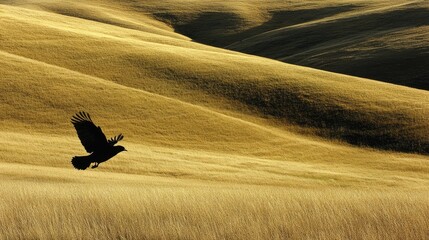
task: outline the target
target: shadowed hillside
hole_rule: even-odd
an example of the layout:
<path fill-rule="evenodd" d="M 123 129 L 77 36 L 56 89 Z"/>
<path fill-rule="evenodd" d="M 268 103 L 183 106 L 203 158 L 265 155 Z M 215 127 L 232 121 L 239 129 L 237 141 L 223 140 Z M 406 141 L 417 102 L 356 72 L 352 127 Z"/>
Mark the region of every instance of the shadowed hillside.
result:
<path fill-rule="evenodd" d="M 232 44 L 228 48 L 244 52 L 268 57 L 291 63 L 357 76 L 364 77 L 407 86 L 429 90 L 429 75 L 428 68 L 429 62 L 428 47 L 425 43 L 429 37 L 429 5 L 416 4 L 403 7 L 395 8 L 380 12 L 372 12 L 356 16 L 352 16 L 314 24 L 300 25 L 273 30 Z"/>
<path fill-rule="evenodd" d="M 285 2 L 272 0 L 261 3 L 257 1 L 209 2 L 190 1 L 179 4 L 175 1 L 170 1 L 166 4 L 134 3 L 133 8 L 149 12 L 156 18 L 173 26 L 176 31 L 185 35 L 198 42 L 256 55 L 262 56 L 290 63 L 356 76 L 427 90 L 429 75 L 428 70 L 429 59 L 427 46 L 428 34 L 429 4 L 425 1 L 405 1 L 401 0 L 391 1 L 306 1 L 305 4 L 300 1 Z"/>

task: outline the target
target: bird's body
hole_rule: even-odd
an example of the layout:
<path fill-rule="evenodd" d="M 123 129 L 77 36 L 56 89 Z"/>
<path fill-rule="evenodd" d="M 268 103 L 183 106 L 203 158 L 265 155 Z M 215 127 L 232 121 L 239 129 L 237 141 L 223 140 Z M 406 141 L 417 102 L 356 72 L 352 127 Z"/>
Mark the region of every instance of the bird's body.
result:
<path fill-rule="evenodd" d="M 84 170 L 94 163 L 92 168 L 96 168 L 99 164 L 108 160 L 118 154 L 119 152 L 126 151 L 123 146 L 114 146 L 117 142 L 123 139 L 123 135 L 121 134 L 112 138 L 108 140 L 105 136 L 100 127 L 95 126 L 91 119 L 89 114 L 84 112 L 80 112 L 72 117 L 71 121 L 75 128 L 77 132 L 79 138 L 86 151 L 91 154 L 87 156 L 76 156 L 72 158 L 72 163 L 75 168 L 80 170 Z"/>

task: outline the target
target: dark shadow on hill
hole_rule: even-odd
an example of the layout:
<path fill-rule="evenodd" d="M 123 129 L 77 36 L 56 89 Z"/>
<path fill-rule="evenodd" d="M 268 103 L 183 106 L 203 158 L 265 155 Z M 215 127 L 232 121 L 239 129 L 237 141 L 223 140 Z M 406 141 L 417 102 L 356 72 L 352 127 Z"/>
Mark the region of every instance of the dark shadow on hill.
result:
<path fill-rule="evenodd" d="M 336 14 L 353 10 L 359 6 L 353 5 L 344 5 L 340 6 L 312 9 L 277 11 L 269 12 L 271 19 L 261 25 L 243 31 L 241 27 L 246 26 L 246 19 L 241 18 L 238 14 L 231 12 L 202 12 L 197 17 L 187 21 L 172 13 L 163 12 L 153 14 L 157 19 L 169 23 L 174 27 L 175 31 L 189 37 L 195 41 L 213 46 L 224 47 L 235 42 L 261 33 L 279 28 L 293 25 L 331 16 Z"/>
<path fill-rule="evenodd" d="M 376 34 L 398 30 L 429 25 L 429 9 L 425 8 L 415 7 L 410 8 L 349 18 L 296 28 L 289 29 L 272 33 L 268 36 L 261 35 L 229 46 L 229 49 L 280 60 L 291 63 L 352 75 L 375 79 L 387 82 L 423 89 L 429 90 L 429 66 L 429 53 L 428 48 L 422 49 L 410 49 L 406 51 L 417 53 L 408 56 L 403 52 L 383 46 L 378 47 L 388 52 L 383 56 L 375 54 L 366 58 L 357 59 L 352 52 L 349 56 L 340 56 L 347 58 L 347 61 L 336 61 L 336 55 L 326 55 L 324 50 L 331 45 L 334 53 L 335 44 L 343 42 L 352 46 L 357 43 L 366 41 Z"/>
<path fill-rule="evenodd" d="M 254 107 L 265 115 L 271 116 L 284 121 L 313 129 L 315 129 L 317 134 L 323 137 L 341 140 L 355 145 L 410 153 L 429 154 L 429 138 L 422 137 L 419 133 L 416 133 L 416 128 L 422 130 L 427 128 L 427 119 L 415 119 L 413 114 L 408 110 L 398 108 L 398 111 L 384 111 L 381 106 L 379 112 L 371 112 L 359 111 L 350 107 L 349 104 L 339 104 L 331 99 L 327 99 L 305 91 L 301 88 L 291 89 L 291 86 L 263 87 L 256 85 L 251 82 L 242 82 L 239 89 L 236 85 L 231 85 L 225 82 L 216 86 L 216 90 L 218 94 L 227 95 L 229 98 L 241 101 L 250 106 Z M 204 86 L 210 89 L 215 89 L 211 86 Z"/>
<path fill-rule="evenodd" d="M 164 12 L 162 13 L 155 13 L 154 15 L 156 19 L 166 22 L 173 26 L 176 32 L 191 38 L 195 41 L 215 46 L 223 45 L 224 40 L 222 37 L 218 38 L 214 38 L 213 36 L 227 36 L 232 34 L 237 31 L 237 27 L 243 24 L 245 20 L 238 15 L 231 12 L 202 12 L 194 19 L 188 21 L 183 19 L 179 16 L 176 16 L 174 13 Z"/>
<path fill-rule="evenodd" d="M 388 49 L 381 52 L 383 53 L 369 53 L 367 57 L 363 58 L 354 58 L 350 57 L 347 61 L 329 61 L 325 59 L 330 57 L 330 54 L 326 54 L 324 59 L 307 63 L 306 60 L 294 62 L 295 64 L 304 65 L 326 70 L 333 72 L 345 74 L 372 79 L 378 80 L 399 85 L 411 87 L 424 90 L 429 90 L 429 46 L 424 48 L 408 49 L 394 50 L 396 49 Z M 335 60 L 335 55 L 331 57 Z"/>
<path fill-rule="evenodd" d="M 257 39 L 248 39 L 254 41 L 246 45 L 246 41 L 242 42 L 242 46 L 238 45 L 231 47 L 235 49 L 248 53 L 275 58 L 279 58 L 296 54 L 332 40 L 347 38 L 354 35 L 365 35 L 369 37 L 375 33 L 400 28 L 408 28 L 429 25 L 429 9 L 423 8 L 414 8 L 410 9 L 406 9 L 389 12 L 349 18 L 297 28 L 281 31 L 270 37 L 261 36 Z"/>
<path fill-rule="evenodd" d="M 287 27 L 303 23 L 320 19 L 336 15 L 337 14 L 355 10 L 360 7 L 357 5 L 343 5 L 341 6 L 320 8 L 314 9 L 293 10 L 287 11 L 274 11 L 270 12 L 271 19 L 259 26 L 247 30 L 239 33 L 230 43 L 226 43 L 225 47 L 230 44 L 259 34 L 280 28 Z"/>

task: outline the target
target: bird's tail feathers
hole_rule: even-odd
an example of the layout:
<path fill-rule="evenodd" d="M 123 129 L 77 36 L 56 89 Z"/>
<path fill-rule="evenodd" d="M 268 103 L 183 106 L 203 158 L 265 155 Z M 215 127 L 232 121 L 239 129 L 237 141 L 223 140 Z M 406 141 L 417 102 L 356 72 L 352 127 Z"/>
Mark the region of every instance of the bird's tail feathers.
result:
<path fill-rule="evenodd" d="M 74 156 L 71 161 L 74 167 L 79 170 L 84 170 L 89 167 L 92 162 L 91 157 L 92 156 Z"/>

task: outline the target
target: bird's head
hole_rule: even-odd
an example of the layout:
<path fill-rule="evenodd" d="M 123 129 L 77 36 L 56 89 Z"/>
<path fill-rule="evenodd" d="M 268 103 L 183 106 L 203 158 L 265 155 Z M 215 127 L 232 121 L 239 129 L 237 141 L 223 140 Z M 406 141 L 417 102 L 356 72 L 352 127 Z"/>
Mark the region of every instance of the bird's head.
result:
<path fill-rule="evenodd" d="M 115 150 L 116 149 L 118 153 L 124 151 L 128 151 L 122 146 L 115 146 Z"/>

